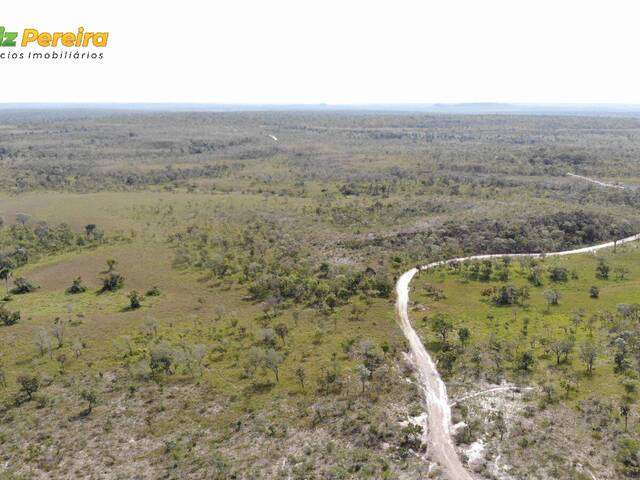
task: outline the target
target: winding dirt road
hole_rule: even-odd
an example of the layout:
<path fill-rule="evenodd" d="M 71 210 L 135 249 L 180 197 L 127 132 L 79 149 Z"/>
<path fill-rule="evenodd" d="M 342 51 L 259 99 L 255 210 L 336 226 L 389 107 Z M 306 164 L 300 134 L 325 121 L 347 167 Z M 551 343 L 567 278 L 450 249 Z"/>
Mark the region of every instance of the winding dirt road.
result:
<path fill-rule="evenodd" d="M 409 284 L 416 273 L 452 263 L 476 260 L 495 259 L 506 257 L 516 258 L 521 257 L 540 258 L 544 256 L 562 256 L 585 253 L 595 253 L 599 250 L 639 240 L 640 233 L 626 238 L 598 245 L 565 251 L 546 253 L 502 254 L 475 255 L 434 262 L 418 268 L 413 268 L 401 275 L 396 284 L 397 301 L 396 306 L 398 321 L 411 349 L 411 357 L 416 370 L 416 375 L 425 399 L 427 413 L 426 424 L 422 427 L 427 429 L 427 436 L 432 458 L 441 466 L 450 480 L 473 480 L 473 476 L 466 470 L 456 451 L 451 434 L 451 410 L 445 384 L 441 378 L 434 362 L 411 324 L 408 313 L 409 293 Z M 610 184 L 572 174 L 567 175 L 606 187 L 625 189 L 625 186 Z"/>

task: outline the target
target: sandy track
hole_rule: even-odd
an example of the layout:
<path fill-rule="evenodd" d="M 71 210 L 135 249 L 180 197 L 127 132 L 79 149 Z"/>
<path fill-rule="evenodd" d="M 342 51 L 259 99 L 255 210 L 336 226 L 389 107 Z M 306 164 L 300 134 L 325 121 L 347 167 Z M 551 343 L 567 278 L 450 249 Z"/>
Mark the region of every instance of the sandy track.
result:
<path fill-rule="evenodd" d="M 456 451 L 451 434 L 451 409 L 446 388 L 433 360 L 411 324 L 408 313 L 409 293 L 409 284 L 416 273 L 456 262 L 490 259 L 527 257 L 532 258 L 540 258 L 544 256 L 562 256 L 586 253 L 595 253 L 599 250 L 639 240 L 640 233 L 626 238 L 598 245 L 565 251 L 545 253 L 499 254 L 475 255 L 434 262 L 418 268 L 413 268 L 402 274 L 396 284 L 396 307 L 398 322 L 411 348 L 411 358 L 414 364 L 418 381 L 425 399 L 427 413 L 426 424 L 422 427 L 427 429 L 429 446 L 433 459 L 439 463 L 450 480 L 473 480 L 473 476 L 466 470 Z M 625 186 L 609 184 L 578 175 L 568 174 L 568 175 L 606 187 L 625 189 Z"/>

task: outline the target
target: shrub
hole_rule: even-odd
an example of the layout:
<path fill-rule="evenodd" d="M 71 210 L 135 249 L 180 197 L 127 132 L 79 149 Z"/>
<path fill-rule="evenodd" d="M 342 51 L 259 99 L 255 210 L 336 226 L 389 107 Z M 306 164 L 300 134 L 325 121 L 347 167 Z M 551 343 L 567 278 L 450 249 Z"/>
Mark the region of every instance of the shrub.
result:
<path fill-rule="evenodd" d="M 124 277 L 120 274 L 116 272 L 112 272 L 102 279 L 103 283 L 101 290 L 101 292 L 108 292 L 106 291 L 112 292 L 116 291 L 121 288 L 124 284 Z"/>
<path fill-rule="evenodd" d="M 599 298 L 599 288 L 595 286 L 591 286 L 590 289 L 590 297 L 593 298 Z"/>
<path fill-rule="evenodd" d="M 14 281 L 15 287 L 10 291 L 14 294 L 23 294 L 30 293 L 34 291 L 39 287 L 30 281 L 23 277 L 19 277 Z"/>
<path fill-rule="evenodd" d="M 6 326 L 10 326 L 16 324 L 20 319 L 21 315 L 19 311 L 11 312 L 7 310 L 4 306 L 0 306 L 0 322 Z"/>
<path fill-rule="evenodd" d="M 20 390 L 24 392 L 27 396 L 30 401 L 33 397 L 33 394 L 39 390 L 40 386 L 40 381 L 38 377 L 34 375 L 23 375 L 25 374 L 17 376 L 17 382 L 20 386 Z"/>
<path fill-rule="evenodd" d="M 143 297 L 135 290 L 132 290 L 128 295 L 128 297 L 130 301 L 130 309 L 135 310 L 133 309 L 137 309 L 141 307 L 141 302 Z"/>
<path fill-rule="evenodd" d="M 153 286 L 152 288 L 147 291 L 145 295 L 148 296 L 159 296 L 161 295 L 161 291 L 158 286 Z"/>
<path fill-rule="evenodd" d="M 66 290 L 67 293 L 72 294 L 77 294 L 82 293 L 86 291 L 86 287 L 82 284 L 82 280 L 81 277 L 78 277 L 72 281 L 72 285 Z"/>
<path fill-rule="evenodd" d="M 550 279 L 554 282 L 567 282 L 568 278 L 568 271 L 566 268 L 557 266 L 550 269 L 549 274 Z"/>

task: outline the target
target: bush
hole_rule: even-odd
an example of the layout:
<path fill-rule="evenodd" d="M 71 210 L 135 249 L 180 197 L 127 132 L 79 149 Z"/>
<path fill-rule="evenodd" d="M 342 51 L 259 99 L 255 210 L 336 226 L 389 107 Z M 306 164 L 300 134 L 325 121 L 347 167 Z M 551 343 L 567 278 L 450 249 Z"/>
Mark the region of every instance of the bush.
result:
<path fill-rule="evenodd" d="M 113 292 L 123 287 L 124 283 L 124 277 L 120 274 L 116 272 L 112 272 L 102 279 L 103 285 L 100 291 L 103 292 Z"/>
<path fill-rule="evenodd" d="M 19 277 L 14 281 L 15 287 L 10 291 L 14 294 L 23 294 L 30 293 L 34 291 L 39 287 L 30 281 L 23 277 Z"/>
<path fill-rule="evenodd" d="M 146 292 L 145 296 L 159 296 L 161 295 L 161 291 L 158 286 L 154 286 Z"/>
<path fill-rule="evenodd" d="M 9 312 L 4 306 L 0 306 L 0 322 L 6 326 L 10 326 L 16 324 L 20 319 L 21 315 L 19 311 Z"/>
<path fill-rule="evenodd" d="M 550 269 L 549 274 L 550 279 L 554 282 L 568 282 L 568 271 L 566 268 L 557 266 Z"/>
<path fill-rule="evenodd" d="M 132 290 L 128 295 L 128 297 L 130 301 L 130 309 L 135 310 L 133 309 L 137 309 L 141 307 L 141 302 L 143 297 L 135 290 Z"/>
<path fill-rule="evenodd" d="M 595 286 L 591 286 L 593 287 L 590 287 L 590 297 L 593 298 L 599 298 L 599 288 Z"/>
<path fill-rule="evenodd" d="M 72 294 L 77 294 L 82 293 L 86 291 L 86 288 L 82 283 L 81 277 L 77 277 L 77 278 L 73 280 L 72 284 L 66 291 L 67 293 Z"/>
<path fill-rule="evenodd" d="M 17 376 L 17 382 L 20 386 L 20 390 L 26 394 L 29 400 L 33 399 L 33 394 L 39 390 L 40 386 L 40 381 L 38 377 L 34 375 L 23 375 L 25 374 Z"/>

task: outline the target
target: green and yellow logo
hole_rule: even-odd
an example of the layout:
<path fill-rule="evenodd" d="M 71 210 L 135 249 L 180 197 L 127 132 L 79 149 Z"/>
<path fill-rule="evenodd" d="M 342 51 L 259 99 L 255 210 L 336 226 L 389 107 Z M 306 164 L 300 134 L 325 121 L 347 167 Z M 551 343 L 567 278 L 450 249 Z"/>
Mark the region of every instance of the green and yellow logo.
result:
<path fill-rule="evenodd" d="M 33 28 L 28 28 L 24 29 L 20 38 L 20 47 L 26 47 L 31 45 L 45 48 L 50 47 L 65 47 L 69 48 L 76 47 L 106 47 L 108 42 L 109 32 L 86 32 L 83 27 L 79 27 L 77 32 L 42 32 Z M 20 32 L 11 32 L 6 30 L 4 26 L 0 26 L 0 47 L 18 47 L 17 40 Z"/>

